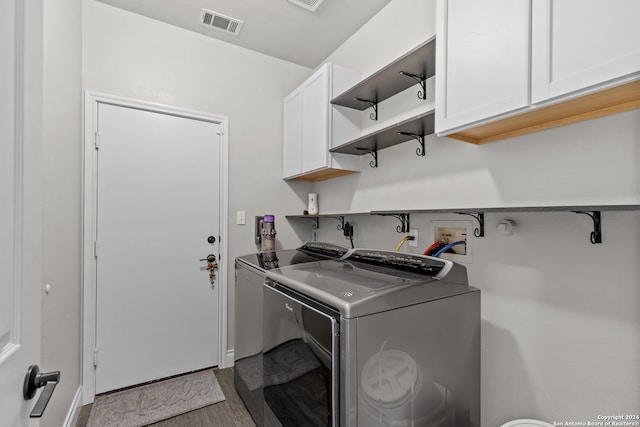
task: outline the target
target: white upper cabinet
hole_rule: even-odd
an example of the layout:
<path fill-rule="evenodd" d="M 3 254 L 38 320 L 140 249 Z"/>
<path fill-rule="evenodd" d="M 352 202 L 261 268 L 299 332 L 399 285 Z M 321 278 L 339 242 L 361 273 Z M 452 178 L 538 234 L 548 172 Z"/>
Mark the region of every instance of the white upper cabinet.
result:
<path fill-rule="evenodd" d="M 303 171 L 310 171 L 329 166 L 329 144 L 330 108 L 329 87 L 330 81 L 329 72 L 327 67 L 323 67 L 321 70 L 313 75 L 302 84 L 302 115 L 303 119 L 302 140 L 302 165 Z"/>
<path fill-rule="evenodd" d="M 438 133 L 493 116 L 527 107 L 529 103 L 529 64 L 530 4 L 528 0 L 438 0 L 437 10 L 436 91 L 436 120 L 435 129 Z"/>
<path fill-rule="evenodd" d="M 640 0 L 533 0 L 532 55 L 532 104 L 580 90 L 588 91 L 595 85 L 601 85 L 640 71 Z"/>
<path fill-rule="evenodd" d="M 285 98 L 283 102 L 283 177 L 287 177 L 299 175 L 302 171 L 302 87 L 298 88 Z"/>
<path fill-rule="evenodd" d="M 640 0 L 437 0 L 436 115 L 435 129 L 437 134 L 479 144 L 636 108 L 640 100 Z"/>
<path fill-rule="evenodd" d="M 328 149 L 361 135 L 361 112 L 331 105 L 330 100 L 360 79 L 360 75 L 331 63 L 326 63 L 283 100 L 283 178 L 314 181 L 340 176 L 360 170 L 360 159 L 352 156 L 330 153 Z"/>

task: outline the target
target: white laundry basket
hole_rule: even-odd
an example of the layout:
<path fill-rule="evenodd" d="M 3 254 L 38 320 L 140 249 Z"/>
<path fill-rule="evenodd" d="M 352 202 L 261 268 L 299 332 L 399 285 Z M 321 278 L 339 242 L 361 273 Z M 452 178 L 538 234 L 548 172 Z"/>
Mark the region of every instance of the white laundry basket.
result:
<path fill-rule="evenodd" d="M 529 419 L 517 419 L 519 420 L 515 420 L 505 423 L 500 427 L 553 427 L 553 425 L 542 421 Z"/>

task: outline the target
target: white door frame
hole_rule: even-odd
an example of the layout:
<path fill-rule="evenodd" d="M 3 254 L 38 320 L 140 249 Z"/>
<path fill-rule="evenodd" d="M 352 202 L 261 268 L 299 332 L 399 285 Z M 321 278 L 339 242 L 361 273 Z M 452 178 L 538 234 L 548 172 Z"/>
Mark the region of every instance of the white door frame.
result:
<path fill-rule="evenodd" d="M 138 109 L 216 123 L 221 125 L 220 146 L 220 249 L 221 267 L 218 274 L 219 284 L 216 288 L 218 293 L 219 365 L 222 369 L 233 365 L 233 359 L 229 360 L 227 352 L 227 299 L 228 273 L 227 269 L 228 245 L 228 117 L 224 116 L 177 108 L 169 106 L 86 91 L 84 113 L 84 194 L 83 207 L 84 211 L 83 224 L 83 354 L 82 361 L 83 377 L 83 405 L 93 402 L 95 394 L 94 350 L 96 345 L 96 260 L 94 256 L 94 248 L 96 224 L 97 190 L 97 178 L 95 139 L 98 115 L 98 103 Z"/>

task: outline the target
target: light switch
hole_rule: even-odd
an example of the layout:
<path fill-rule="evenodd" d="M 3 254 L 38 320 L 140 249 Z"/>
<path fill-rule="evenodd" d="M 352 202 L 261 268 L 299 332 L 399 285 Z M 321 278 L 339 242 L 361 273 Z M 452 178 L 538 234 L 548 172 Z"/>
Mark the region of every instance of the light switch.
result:
<path fill-rule="evenodd" d="M 237 211 L 237 225 L 245 225 L 246 223 L 246 211 Z"/>

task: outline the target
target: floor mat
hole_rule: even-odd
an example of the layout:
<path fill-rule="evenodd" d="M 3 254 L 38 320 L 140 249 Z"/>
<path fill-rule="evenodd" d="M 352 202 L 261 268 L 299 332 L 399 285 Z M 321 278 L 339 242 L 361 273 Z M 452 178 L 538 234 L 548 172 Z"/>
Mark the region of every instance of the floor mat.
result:
<path fill-rule="evenodd" d="M 92 407 L 88 422 L 87 427 L 138 427 L 146 425 L 225 400 L 225 397 L 212 370 L 207 370 L 184 375 L 126 390 L 96 397 Z"/>

